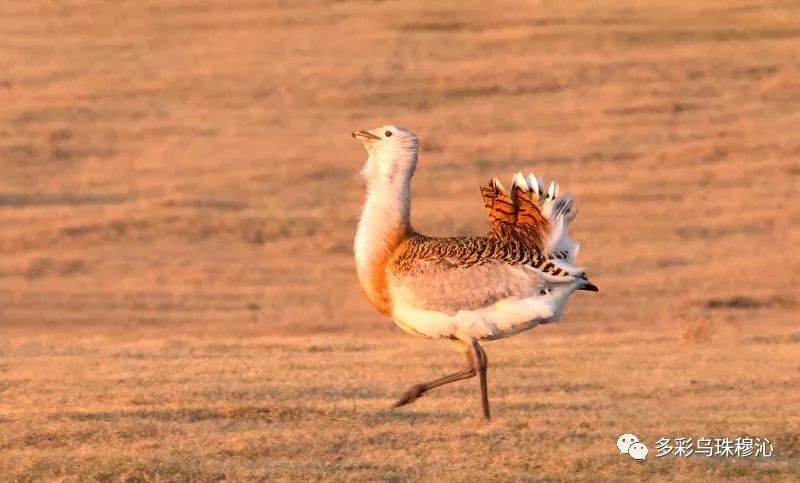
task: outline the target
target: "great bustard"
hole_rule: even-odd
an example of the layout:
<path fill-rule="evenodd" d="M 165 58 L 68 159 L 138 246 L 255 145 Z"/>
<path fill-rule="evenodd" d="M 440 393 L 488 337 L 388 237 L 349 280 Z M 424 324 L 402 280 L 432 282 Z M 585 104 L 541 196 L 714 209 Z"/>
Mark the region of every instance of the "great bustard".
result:
<path fill-rule="evenodd" d="M 484 418 L 490 418 L 486 376 L 487 356 L 477 341 L 503 338 L 559 319 L 570 296 L 577 290 L 598 291 L 585 276 L 583 268 L 574 265 L 579 245 L 569 238 L 567 229 L 576 212 L 569 196 L 558 197 L 558 184 L 552 182 L 548 189 L 533 175 L 516 174 L 507 192 L 496 178 L 480 188 L 492 228 L 488 235 L 439 238 L 425 236 L 415 232 L 410 225 L 410 184 L 418 159 L 419 142 L 415 133 L 391 125 L 367 131 L 356 131 L 351 134 L 363 143 L 370 154 L 362 172 L 367 182 L 367 196 L 356 234 L 354 250 L 358 277 L 365 294 L 378 311 L 388 316 L 403 330 L 419 336 L 450 339 L 468 358 L 468 367 L 462 371 L 413 386 L 395 403 L 395 407 L 408 404 L 435 387 L 479 375 Z"/>

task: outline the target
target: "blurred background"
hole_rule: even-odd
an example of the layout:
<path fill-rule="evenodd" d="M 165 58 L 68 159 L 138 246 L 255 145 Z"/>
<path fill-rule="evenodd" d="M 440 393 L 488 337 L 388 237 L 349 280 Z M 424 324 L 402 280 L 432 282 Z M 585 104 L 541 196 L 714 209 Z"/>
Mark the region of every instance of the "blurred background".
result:
<path fill-rule="evenodd" d="M 485 180 L 531 169 L 575 196 L 581 212 L 573 229 L 583 245 L 581 259 L 602 291 L 598 297 L 580 297 L 567 320 L 577 330 L 676 323 L 688 314 L 748 324 L 785 321 L 796 316 L 800 161 L 800 5 L 796 2 L 589 2 L 496 2 L 284 2 L 187 0 L 175 2 L 6 1 L 0 8 L 0 320 L 3 329 L 55 327 L 134 331 L 148 326 L 269 333 L 394 331 L 393 325 L 374 312 L 357 289 L 351 247 L 364 187 L 357 173 L 367 155 L 349 132 L 394 123 L 416 131 L 422 138 L 422 156 L 413 188 L 413 223 L 420 232 L 437 235 L 483 232 L 487 227 L 477 186 Z"/>
<path fill-rule="evenodd" d="M 796 481 L 800 470 L 800 421 L 796 412 L 800 373 L 800 256 L 800 1 L 550 1 L 510 2 L 418 1 L 5 0 L 0 3 L 0 480 L 65 481 L 497 480 L 674 480 L 761 479 Z M 477 381 L 454 384 L 397 411 L 386 410 L 407 385 L 452 372 L 462 361 L 447 345 L 407 336 L 370 306 L 357 285 L 351 248 L 365 188 L 358 174 L 367 154 L 349 133 L 390 123 L 419 132 L 423 147 L 413 186 L 412 222 L 419 232 L 434 235 L 481 233 L 489 229 L 478 187 L 490 178 L 531 170 L 575 197 L 580 213 L 571 228 L 598 294 L 576 293 L 561 323 L 488 345 L 493 422 L 479 422 Z M 613 444 L 620 434 L 633 432 L 653 450 L 660 437 L 762 437 L 774 443 L 773 459 L 661 458 L 634 465 Z"/>

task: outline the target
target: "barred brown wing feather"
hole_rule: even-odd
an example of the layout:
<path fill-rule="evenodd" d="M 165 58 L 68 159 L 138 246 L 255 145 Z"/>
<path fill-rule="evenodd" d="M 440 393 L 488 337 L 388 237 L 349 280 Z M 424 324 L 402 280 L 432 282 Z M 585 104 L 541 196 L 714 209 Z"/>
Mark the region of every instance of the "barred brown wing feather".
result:
<path fill-rule="evenodd" d="M 534 202 L 530 191 L 524 191 L 519 187 L 515 187 L 514 191 L 517 209 L 517 219 L 515 225 L 519 235 L 528 246 L 541 254 L 544 250 L 544 244 L 547 236 L 551 229 L 551 223 L 543 214 L 538 205 L 538 200 Z"/>
<path fill-rule="evenodd" d="M 507 227 L 512 226 L 516 223 L 517 211 L 511 196 L 504 189 L 497 179 L 492 179 L 485 185 L 481 185 L 481 193 L 483 198 L 486 211 L 489 218 L 493 233 L 497 236 L 501 236 L 508 231 Z"/>
<path fill-rule="evenodd" d="M 543 253 L 545 241 L 551 229 L 551 223 L 543 213 L 539 205 L 538 195 L 520 183 L 525 183 L 524 178 L 515 178 L 509 195 L 496 178 L 491 180 L 480 188 L 487 214 L 489 218 L 493 235 L 502 240 L 515 240 L 520 242 L 528 249 Z"/>

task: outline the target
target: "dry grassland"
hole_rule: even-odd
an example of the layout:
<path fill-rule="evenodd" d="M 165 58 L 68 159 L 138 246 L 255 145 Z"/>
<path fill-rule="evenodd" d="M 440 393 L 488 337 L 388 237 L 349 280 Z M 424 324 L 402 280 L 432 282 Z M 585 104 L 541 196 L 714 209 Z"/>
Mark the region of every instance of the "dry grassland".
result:
<path fill-rule="evenodd" d="M 800 258 L 795 250 L 800 240 L 800 5 L 795 1 L 562 2 L 282 1 L 5 1 L 0 4 L 0 475 L 2 480 L 511 480 L 796 480 L 800 475 Z M 562 323 L 487 345 L 494 421 L 480 421 L 477 380 L 444 387 L 397 411 L 386 407 L 409 384 L 451 371 L 463 362 L 445 343 L 408 337 L 374 312 L 358 290 L 350 251 L 363 189 L 357 173 L 366 156 L 348 132 L 391 122 L 419 131 L 424 148 L 414 186 L 413 220 L 418 231 L 436 235 L 481 232 L 487 228 L 477 187 L 488 178 L 527 168 L 557 181 L 578 200 L 580 212 L 573 229 L 599 294 L 578 293 Z M 662 436 L 768 437 L 776 447 L 773 459 L 652 458 L 654 442 Z M 643 464 L 616 454 L 615 440 L 622 432 L 634 432 L 652 447 Z"/>

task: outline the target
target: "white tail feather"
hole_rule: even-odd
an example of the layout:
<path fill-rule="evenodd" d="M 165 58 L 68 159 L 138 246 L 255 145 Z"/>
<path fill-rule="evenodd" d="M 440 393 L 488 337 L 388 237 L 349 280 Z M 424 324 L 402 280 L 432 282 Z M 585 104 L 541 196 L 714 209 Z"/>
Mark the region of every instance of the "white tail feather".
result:
<path fill-rule="evenodd" d="M 525 178 L 521 172 L 517 172 L 514 176 L 512 182 L 512 192 L 515 186 L 520 188 L 527 193 L 528 189 L 528 186 Z"/>
<path fill-rule="evenodd" d="M 532 172 L 527 175 L 527 181 L 528 185 L 536 198 L 538 199 L 540 196 L 539 181 Z"/>
<path fill-rule="evenodd" d="M 504 187 L 497 177 L 492 179 L 493 187 L 497 190 L 502 192 L 506 191 Z"/>
<path fill-rule="evenodd" d="M 566 258 L 564 262 L 572 265 L 575 261 L 580 246 L 569 237 L 568 228 L 570 223 L 575 217 L 577 213 L 574 201 L 569 195 L 565 194 L 559 198 L 559 183 L 551 181 L 546 191 L 544 181 L 531 172 L 526 177 L 519 171 L 512 176 L 512 192 L 517 185 L 524 191 L 530 191 L 534 195 L 534 199 L 538 198 L 539 205 L 543 215 L 550 220 L 552 227 L 551 231 L 544 241 L 544 254 L 551 257 L 562 252 L 566 252 Z M 568 272 L 574 272 L 574 268 Z"/>
<path fill-rule="evenodd" d="M 559 184 L 554 181 L 552 181 L 549 188 L 548 193 L 548 197 L 553 200 L 557 199 L 558 193 L 558 185 Z"/>

